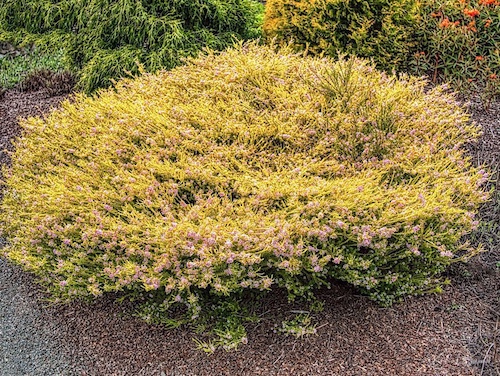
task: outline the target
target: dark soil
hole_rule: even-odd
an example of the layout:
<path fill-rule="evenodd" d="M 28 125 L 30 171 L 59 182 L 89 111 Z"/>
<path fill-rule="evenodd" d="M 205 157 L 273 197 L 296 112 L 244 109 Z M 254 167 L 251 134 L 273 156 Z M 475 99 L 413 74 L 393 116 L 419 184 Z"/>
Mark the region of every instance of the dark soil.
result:
<path fill-rule="evenodd" d="M 76 303 L 62 306 L 45 305 L 43 292 L 35 288 L 36 283 L 31 276 L 12 266 L 6 284 L 26 286 L 39 303 L 42 327 L 58 328 L 54 340 L 63 343 L 55 347 L 68 354 L 68 369 L 81 375 L 184 375 L 384 375 L 473 375 L 500 376 L 500 267 L 496 266 L 500 259 L 500 196 L 496 198 L 481 210 L 483 220 L 497 225 L 483 226 L 471 240 L 483 243 L 489 251 L 475 258 L 468 264 L 455 266 L 448 272 L 452 282 L 443 294 L 409 298 L 390 308 L 381 308 L 343 284 L 334 285 L 331 290 L 322 290 L 319 295 L 326 305 L 322 313 L 313 315 L 317 324 L 317 335 L 297 339 L 273 333 L 282 318 L 293 317 L 293 310 L 307 310 L 307 306 L 289 305 L 281 291 L 271 292 L 256 308 L 262 321 L 247 326 L 249 343 L 236 352 L 216 351 L 211 357 L 196 349 L 192 331 L 187 329 L 168 330 L 158 326 L 148 325 L 130 316 L 130 304 L 120 305 L 108 297 L 91 304 Z M 61 101 L 64 97 L 49 97 L 45 91 L 23 93 L 8 91 L 0 103 L 0 150 L 10 145 L 10 140 L 19 134 L 17 116 L 40 115 Z M 491 170 L 498 170 L 500 159 L 500 103 L 496 102 L 487 111 L 477 104 L 470 106 L 473 117 L 483 127 L 484 135 L 477 145 L 470 145 L 470 154 L 477 164 L 487 164 Z M 1 153 L 0 163 L 7 163 L 7 154 Z M 491 183 L 499 188 L 498 177 Z"/>

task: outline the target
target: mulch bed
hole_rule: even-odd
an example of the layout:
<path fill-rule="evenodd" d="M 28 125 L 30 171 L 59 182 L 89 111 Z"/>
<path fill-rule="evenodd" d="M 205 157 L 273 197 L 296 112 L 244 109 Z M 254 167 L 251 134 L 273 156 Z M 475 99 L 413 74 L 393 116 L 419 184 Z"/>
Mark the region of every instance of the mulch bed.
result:
<path fill-rule="evenodd" d="M 473 375 L 500 376 L 500 269 L 496 264 L 500 259 L 500 230 L 493 228 L 475 237 L 474 241 L 481 241 L 490 251 L 476 257 L 468 265 L 455 265 L 449 272 L 452 283 L 443 294 L 409 298 L 404 302 L 389 308 L 380 308 L 345 284 L 334 284 L 332 289 L 319 291 L 319 296 L 325 303 L 324 312 L 313 315 L 318 328 L 318 334 L 299 339 L 274 333 L 282 318 L 293 317 L 293 310 L 305 310 L 307 306 L 289 305 L 282 291 L 273 291 L 255 308 L 262 321 L 248 325 L 249 343 L 236 352 L 217 351 L 210 356 L 196 349 L 191 329 L 168 330 L 159 326 L 148 325 L 130 315 L 130 304 L 118 305 L 109 296 L 91 304 L 76 303 L 60 306 L 48 306 L 43 303 L 44 293 L 37 290 L 36 296 L 43 308 L 42 313 L 45 320 L 58 329 L 59 335 L 74 369 L 78 369 L 81 375 L 184 375 L 383 375 Z M 59 103 L 64 97 L 51 97 L 44 91 L 22 93 L 10 90 L 0 102 L 0 150 L 11 147 L 9 141 L 20 133 L 16 118 L 20 116 L 41 115 Z M 478 164 L 485 164 L 496 170 L 500 162 L 500 103 L 496 102 L 487 111 L 476 103 L 471 104 L 470 110 L 475 120 L 483 126 L 484 135 L 478 144 L 469 147 L 472 158 Z M 498 201 L 485 206 L 481 213 L 483 220 L 500 222 L 500 210 Z M 12 283 L 35 284 L 33 277 L 20 271 L 12 276 Z M 0 152 L 0 163 L 8 163 L 8 155 Z"/>

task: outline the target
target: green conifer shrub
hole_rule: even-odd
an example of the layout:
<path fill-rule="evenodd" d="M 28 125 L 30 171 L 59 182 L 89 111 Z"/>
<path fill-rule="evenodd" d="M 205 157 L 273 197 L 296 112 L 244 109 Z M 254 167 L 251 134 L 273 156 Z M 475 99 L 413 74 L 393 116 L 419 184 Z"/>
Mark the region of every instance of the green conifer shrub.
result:
<path fill-rule="evenodd" d="M 167 322 L 170 304 L 185 304 L 192 318 L 198 318 L 202 309 L 222 301 L 215 311 L 236 313 L 223 322 L 238 323 L 237 297 L 245 291 L 266 291 L 276 286 L 287 289 L 290 297 L 310 297 L 314 288 L 338 280 L 348 282 L 379 303 L 388 305 L 407 295 L 435 291 L 441 284 L 440 274 L 452 262 L 466 259 L 479 251 L 464 244 L 462 237 L 477 225 L 475 214 L 488 195 L 482 187 L 486 179 L 484 171 L 473 167 L 460 146 L 478 136 L 478 130 L 454 99 L 439 87 L 426 92 L 424 80 L 411 77 L 397 78 L 378 71 L 363 60 L 301 57 L 282 49 L 244 44 L 220 53 L 209 53 L 172 70 L 120 81 L 114 89 L 100 92 L 97 98 L 80 94 L 46 117 L 23 120 L 24 133 L 15 144 L 11 167 L 4 170 L 6 189 L 0 208 L 0 229 L 9 242 L 2 255 L 36 274 L 58 300 L 97 297 L 105 293 L 124 291 L 147 301 L 141 317 L 154 322 Z M 244 331 L 236 323 L 238 338 L 244 342 Z"/>
<path fill-rule="evenodd" d="M 141 63 L 148 72 L 161 68 L 169 69 L 179 64 L 182 58 L 195 55 L 204 47 L 221 49 L 234 42 L 235 38 L 250 38 L 259 34 L 259 23 L 262 5 L 254 0 L 174 0 L 170 1 L 154 0 L 94 0 L 90 1 L 74 0 L 3 0 L 0 5 L 0 40 L 8 40 L 18 45 L 35 43 L 38 47 L 53 50 L 65 49 L 67 66 L 82 72 L 79 87 L 88 92 L 111 85 L 111 80 L 138 71 L 137 62 Z"/>
<path fill-rule="evenodd" d="M 373 1 L 355 0 L 268 0 L 266 6 L 263 30 L 267 38 L 287 42 L 291 41 L 297 49 L 305 49 L 309 52 L 315 54 L 325 53 L 332 56 L 342 53 L 373 59 L 377 67 L 389 71 L 396 69 L 400 70 L 406 67 L 409 61 L 408 56 L 412 56 L 414 51 L 416 25 L 420 18 L 418 1 L 412 0 L 377 0 Z"/>

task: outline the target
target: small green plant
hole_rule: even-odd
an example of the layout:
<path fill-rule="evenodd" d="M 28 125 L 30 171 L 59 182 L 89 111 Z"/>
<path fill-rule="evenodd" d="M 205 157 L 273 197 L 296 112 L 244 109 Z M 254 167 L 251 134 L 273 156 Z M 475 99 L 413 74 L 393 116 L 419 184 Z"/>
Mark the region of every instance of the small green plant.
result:
<path fill-rule="evenodd" d="M 449 312 L 457 311 L 465 309 L 463 308 L 465 307 L 461 305 L 454 302 L 448 307 L 447 307 L 446 311 Z"/>
<path fill-rule="evenodd" d="M 239 319 L 234 314 L 227 317 L 225 323 L 221 317 L 217 322 L 217 325 L 209 330 L 212 335 L 212 339 L 205 341 L 198 338 L 193 338 L 196 344 L 198 349 L 210 354 L 214 352 L 217 349 L 221 348 L 227 351 L 236 350 L 241 345 L 247 344 L 248 342 L 246 331 L 243 325 L 241 324 Z"/>
<path fill-rule="evenodd" d="M 291 320 L 287 320 L 283 321 L 281 327 L 278 331 L 283 334 L 293 336 L 297 338 L 307 335 L 315 334 L 317 333 L 315 325 L 312 322 L 311 318 L 309 314 L 298 314 Z"/>
<path fill-rule="evenodd" d="M 0 207 L 0 235 L 10 240 L 1 255 L 37 274 L 58 301 L 97 297 L 110 292 L 121 292 L 145 305 L 138 314 L 148 321 L 175 325 L 190 322 L 212 333 L 204 349 L 220 346 L 230 349 L 245 341 L 244 326 L 249 314 L 240 303 L 246 294 L 269 291 L 273 286 L 287 290 L 289 300 L 314 298 L 315 289 L 336 280 L 346 281 L 382 305 L 389 305 L 408 295 L 438 291 L 443 282 L 440 275 L 451 263 L 466 260 L 481 251 L 463 242 L 463 236 L 478 226 L 476 209 L 490 197 L 483 185 L 489 178 L 484 170 L 473 167 L 460 146 L 478 137 L 478 127 L 442 87 L 426 90 L 426 81 L 413 77 L 397 77 L 380 72 L 364 60 L 302 57 L 284 49 L 250 43 L 238 45 L 222 53 L 210 52 L 170 71 L 120 81 L 117 86 L 94 97 L 79 94 L 46 117 L 22 120 L 23 136 L 15 144 L 11 167 L 3 170 L 6 188 Z M 284 328 L 293 331 L 294 322 Z"/>
<path fill-rule="evenodd" d="M 322 312 L 324 309 L 324 305 L 325 305 L 324 301 L 321 301 L 317 299 L 316 299 L 311 302 L 310 304 L 310 308 L 309 308 L 311 312 L 316 313 Z"/>

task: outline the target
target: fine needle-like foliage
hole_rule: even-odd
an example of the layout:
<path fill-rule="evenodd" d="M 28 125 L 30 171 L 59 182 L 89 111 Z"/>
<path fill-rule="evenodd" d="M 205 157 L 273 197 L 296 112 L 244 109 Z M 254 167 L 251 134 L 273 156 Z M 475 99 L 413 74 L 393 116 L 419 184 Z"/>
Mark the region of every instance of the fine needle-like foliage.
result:
<path fill-rule="evenodd" d="M 225 341 L 244 341 L 237 296 L 246 291 L 266 291 L 277 285 L 286 289 L 291 297 L 310 297 L 314 287 L 337 280 L 346 281 L 382 305 L 389 305 L 406 295 L 435 291 L 442 284 L 439 275 L 453 261 L 467 259 L 478 251 L 462 243 L 461 237 L 476 226 L 475 211 L 488 197 L 482 186 L 486 179 L 484 171 L 472 167 L 460 146 L 478 136 L 478 129 L 451 96 L 438 87 L 426 93 L 424 81 L 413 77 L 394 78 L 378 71 L 360 59 L 334 61 L 329 58 L 302 58 L 285 49 L 244 44 L 220 53 L 211 52 L 169 72 L 120 81 L 116 87 L 91 98 L 80 94 L 46 117 L 23 120 L 24 135 L 16 142 L 11 168 L 4 170 L 6 189 L 0 212 L 0 225 L 9 242 L 2 255 L 36 273 L 57 299 L 66 300 L 123 291 L 142 297 L 147 303 L 142 316 L 152 322 L 166 322 L 170 304 L 184 304 L 194 320 L 209 306 L 229 325 L 215 331 Z"/>

